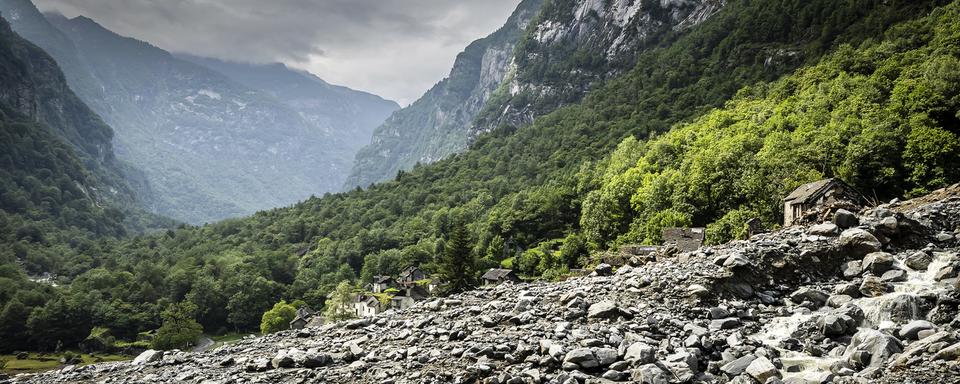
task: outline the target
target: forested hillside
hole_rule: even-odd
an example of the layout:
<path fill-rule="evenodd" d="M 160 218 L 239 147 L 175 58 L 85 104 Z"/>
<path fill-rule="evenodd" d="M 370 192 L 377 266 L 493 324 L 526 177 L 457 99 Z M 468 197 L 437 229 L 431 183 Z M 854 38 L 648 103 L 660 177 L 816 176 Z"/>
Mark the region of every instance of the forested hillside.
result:
<path fill-rule="evenodd" d="M 33 346 L 50 348 L 49 319 L 76 318 L 58 337 L 66 344 L 79 342 L 94 325 L 107 327 L 124 337 L 159 326 L 161 309 L 174 302 L 189 302 L 199 307 L 196 317 L 209 332 L 256 329 L 261 314 L 282 298 L 321 306 L 327 294 L 342 280 L 367 282 L 376 274 L 393 274 L 412 264 L 434 273 L 449 233 L 465 222 L 477 270 L 506 263 L 528 276 L 558 277 L 588 262 L 588 253 L 624 243 L 657 241 L 656 229 L 669 224 L 708 225 L 713 243 L 739 236 L 745 220 L 758 215 L 769 229 L 779 223 L 778 201 L 795 186 L 826 176 L 836 176 L 882 199 L 917 193 L 957 181 L 958 93 L 955 77 L 960 37 L 960 3 L 865 0 L 840 3 L 824 0 L 732 1 L 704 22 L 639 55 L 632 70 L 595 88 L 581 103 L 559 109 L 518 130 L 505 126 L 479 137 L 467 152 L 399 174 L 394 180 L 365 189 L 313 198 L 292 207 L 257 213 L 251 217 L 106 243 L 94 269 L 78 275 L 67 288 L 46 292 L 45 300 L 23 325 Z"/>
<path fill-rule="evenodd" d="M 140 204 L 122 173 L 134 171 L 114 159 L 111 143 L 112 131 L 70 91 L 62 74 L 53 59 L 38 48 L 13 33 L 7 23 L 0 19 L 0 300 L 3 304 L 0 328 L 4 350 L 41 344 L 40 340 L 26 333 L 26 323 L 32 309 L 42 307 L 58 295 L 57 290 L 47 284 L 32 283 L 28 277 L 39 277 L 41 273 L 75 276 L 97 266 L 103 252 L 103 244 L 149 228 L 172 225 L 172 221 L 156 218 L 137 208 Z M 75 327 L 59 325 L 61 332 L 75 332 Z M 69 318 L 59 318 L 56 323 L 70 324 Z M 59 334 L 51 334 L 53 342 L 60 338 Z"/>

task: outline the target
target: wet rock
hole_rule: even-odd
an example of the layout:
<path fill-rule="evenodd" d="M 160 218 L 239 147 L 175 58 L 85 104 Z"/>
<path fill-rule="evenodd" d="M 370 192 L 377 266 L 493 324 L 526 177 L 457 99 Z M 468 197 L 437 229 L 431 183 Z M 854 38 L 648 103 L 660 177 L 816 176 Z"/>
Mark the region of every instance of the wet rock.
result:
<path fill-rule="evenodd" d="M 922 300 L 919 296 L 911 294 L 894 294 L 881 298 L 879 312 L 884 314 L 884 318 L 896 323 L 905 323 L 920 317 L 920 305 Z"/>
<path fill-rule="evenodd" d="M 821 331 L 825 336 L 832 337 L 847 335 L 851 335 L 857 332 L 857 328 L 858 322 L 849 316 L 843 315 L 830 314 L 822 317 L 818 320 Z"/>
<path fill-rule="evenodd" d="M 850 295 L 841 294 L 839 295 L 832 295 L 827 301 L 827 305 L 834 308 L 838 308 L 846 304 L 851 302 L 853 299 Z"/>
<path fill-rule="evenodd" d="M 812 303 L 815 309 L 821 307 L 826 304 L 826 302 L 829 297 L 827 293 L 822 291 L 804 287 L 792 293 L 790 296 L 791 301 L 798 304 L 806 302 Z"/>
<path fill-rule="evenodd" d="M 904 264 L 908 267 L 914 270 L 921 271 L 925 271 L 931 263 L 933 259 L 931 255 L 925 252 L 921 251 L 917 251 L 912 254 L 905 259 Z"/>
<path fill-rule="evenodd" d="M 906 271 L 898 269 L 893 269 L 886 272 L 881 276 L 881 280 L 888 283 L 893 283 L 906 281 L 908 277 Z"/>
<path fill-rule="evenodd" d="M 872 252 L 865 256 L 862 261 L 862 268 L 864 272 L 870 272 L 876 276 L 880 276 L 894 267 L 895 260 L 893 255 L 885 252 Z"/>
<path fill-rule="evenodd" d="M 898 334 L 901 339 L 910 340 L 915 340 L 919 339 L 919 333 L 926 330 L 935 331 L 938 327 L 934 324 L 925 320 L 913 320 L 901 328 Z"/>
<path fill-rule="evenodd" d="M 872 234 L 862 229 L 856 228 L 851 228 L 842 232 L 839 238 L 839 244 L 852 258 L 858 258 L 874 252 L 880 251 L 881 247 L 880 241 Z"/>
<path fill-rule="evenodd" d="M 888 359 L 892 356 L 903 351 L 903 347 L 900 341 L 894 337 L 872 329 L 860 329 L 853 337 L 845 352 L 845 356 L 850 356 L 859 351 L 866 352 L 869 357 L 869 362 L 868 366 L 879 367 Z"/>
<path fill-rule="evenodd" d="M 745 371 L 748 374 L 760 383 L 767 383 L 767 380 L 774 378 L 780 378 L 780 372 L 771 362 L 771 361 L 764 357 L 758 357 L 748 365 Z"/>
<path fill-rule="evenodd" d="M 879 278 L 874 276 L 865 277 L 859 288 L 860 293 L 864 296 L 869 297 L 876 297 L 881 296 L 893 290 L 893 286 L 890 284 L 883 281 Z"/>
<path fill-rule="evenodd" d="M 843 209 L 839 209 L 834 215 L 833 219 L 833 223 L 837 226 L 844 229 L 855 227 L 859 225 L 859 220 L 855 214 L 847 210 Z"/>
<path fill-rule="evenodd" d="M 947 266 L 942 268 L 935 274 L 934 279 L 937 281 L 942 281 L 944 280 L 958 277 L 958 272 L 960 272 L 957 267 L 951 266 Z"/>

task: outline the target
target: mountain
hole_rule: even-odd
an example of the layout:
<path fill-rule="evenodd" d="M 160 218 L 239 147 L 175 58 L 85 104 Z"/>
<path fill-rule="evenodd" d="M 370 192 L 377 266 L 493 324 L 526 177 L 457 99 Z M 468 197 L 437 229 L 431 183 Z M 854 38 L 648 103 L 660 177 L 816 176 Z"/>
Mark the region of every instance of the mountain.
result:
<path fill-rule="evenodd" d="M 502 28 L 485 38 L 475 41 L 459 54 L 448 77 L 438 83 L 415 102 L 390 116 L 374 133 L 372 141 L 358 153 L 351 173 L 345 184 L 346 190 L 358 186 L 364 187 L 372 183 L 394 177 L 401 170 L 408 170 L 418 163 L 424 164 L 433 162 L 464 149 L 467 144 L 466 128 L 507 76 L 516 44 L 539 10 L 543 0 L 523 0 Z"/>
<path fill-rule="evenodd" d="M 473 43 L 460 55 L 449 78 L 439 84 L 411 106 L 393 116 L 376 132 L 372 144 L 359 153 L 347 187 L 362 186 L 394 177 L 398 170 L 408 170 L 418 163 L 430 163 L 463 150 L 479 135 L 503 126 L 515 128 L 530 124 L 535 118 L 566 104 L 575 103 L 593 87 L 632 68 L 639 52 L 669 40 L 673 36 L 702 22 L 722 8 L 724 2 L 719 0 L 644 1 L 634 0 L 600 1 L 551 1 L 541 2 L 524 1 L 503 28 L 491 36 Z M 449 83 L 474 92 L 460 95 L 447 89 Z"/>
<path fill-rule="evenodd" d="M 400 107 L 396 102 L 385 100 L 378 96 L 344 87 L 330 84 L 309 72 L 292 69 L 281 63 L 261 65 L 226 61 L 183 54 L 176 57 L 204 66 L 227 76 L 232 80 L 249 88 L 263 92 L 280 101 L 287 107 L 296 112 L 303 118 L 326 134 L 339 140 L 345 153 L 355 153 L 369 142 L 375 128 Z"/>
<path fill-rule="evenodd" d="M 261 82 L 286 77 L 286 85 L 275 84 L 260 90 L 237 82 L 228 75 L 180 58 L 147 43 L 120 36 L 83 17 L 68 19 L 57 14 L 44 18 L 30 2 L 23 0 L 1 0 L 0 11 L 9 15 L 14 29 L 52 54 L 61 65 L 71 86 L 116 132 L 117 156 L 143 170 L 157 197 L 150 208 L 155 212 L 191 223 L 201 223 L 245 214 L 298 201 L 313 195 L 335 190 L 341 186 L 350 166 L 356 144 L 395 107 L 373 96 L 321 84 L 315 78 L 270 67 L 248 67 L 247 71 L 262 71 Z M 278 97 L 295 75 L 310 81 L 295 95 Z M 234 76 L 243 76 L 241 66 L 234 66 Z M 329 112 L 312 109 L 321 106 L 332 106 Z"/>

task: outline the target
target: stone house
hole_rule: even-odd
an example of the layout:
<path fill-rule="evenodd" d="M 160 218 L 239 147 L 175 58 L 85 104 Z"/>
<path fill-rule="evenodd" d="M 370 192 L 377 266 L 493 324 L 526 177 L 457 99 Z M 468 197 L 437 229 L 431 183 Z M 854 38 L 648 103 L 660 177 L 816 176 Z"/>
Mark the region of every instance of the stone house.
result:
<path fill-rule="evenodd" d="M 374 316 L 382 312 L 383 308 L 380 302 L 377 298 L 372 296 L 358 295 L 355 301 L 354 306 L 356 316 L 360 318 Z"/>
<path fill-rule="evenodd" d="M 664 246 L 674 245 L 683 252 L 687 252 L 694 251 L 701 247 L 705 238 L 705 228 L 664 228 L 662 231 L 662 238 L 664 242 Z"/>
<path fill-rule="evenodd" d="M 295 318 L 289 323 L 291 329 L 296 330 L 305 328 L 309 324 L 311 320 L 317 313 L 308 306 L 305 305 L 297 309 Z"/>
<path fill-rule="evenodd" d="M 391 288 L 396 288 L 396 285 L 393 279 L 389 276 L 381 275 L 377 275 L 379 276 L 374 276 L 373 281 L 371 284 L 370 291 L 376 293 L 382 293 Z"/>
<path fill-rule="evenodd" d="M 514 272 L 513 270 L 507 269 L 500 269 L 492 268 L 483 275 L 481 279 L 483 280 L 484 285 L 497 285 L 508 281 L 513 282 L 520 282 L 521 280 Z"/>
<path fill-rule="evenodd" d="M 860 205 L 866 200 L 861 194 L 839 179 L 831 178 L 802 185 L 788 195 L 784 200 L 784 227 L 790 226 L 797 222 L 805 212 L 822 208 L 829 205 L 844 204 Z"/>
<path fill-rule="evenodd" d="M 423 271 L 416 267 L 409 267 L 402 271 L 398 277 L 397 282 L 399 286 L 404 288 L 415 285 L 419 281 L 426 279 L 426 275 Z"/>

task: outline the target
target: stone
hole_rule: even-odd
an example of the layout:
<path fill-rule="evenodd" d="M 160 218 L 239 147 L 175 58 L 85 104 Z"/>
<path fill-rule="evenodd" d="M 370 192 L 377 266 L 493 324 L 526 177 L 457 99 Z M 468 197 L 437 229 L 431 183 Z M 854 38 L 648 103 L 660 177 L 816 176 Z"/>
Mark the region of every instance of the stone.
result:
<path fill-rule="evenodd" d="M 862 261 L 862 268 L 864 272 L 870 272 L 876 276 L 880 276 L 884 273 L 894 268 L 895 259 L 892 254 L 884 252 L 872 252 L 865 256 Z"/>
<path fill-rule="evenodd" d="M 709 329 L 714 330 L 723 330 L 732 329 L 736 328 L 740 326 L 740 322 L 739 318 L 732 317 L 722 319 L 712 320 L 709 325 Z"/>
<path fill-rule="evenodd" d="M 838 233 L 838 226 L 832 223 L 822 223 L 810 227 L 807 232 L 809 235 L 820 236 L 836 236 Z"/>
<path fill-rule="evenodd" d="M 908 267 L 914 270 L 919 271 L 925 271 L 932 262 L 933 258 L 931 254 L 921 251 L 917 251 L 912 254 L 905 259 L 904 264 Z"/>
<path fill-rule="evenodd" d="M 886 272 L 881 276 L 881 280 L 885 282 L 890 283 L 902 282 L 906 281 L 908 277 L 906 271 L 899 269 L 893 269 Z"/>
<path fill-rule="evenodd" d="M 834 308 L 839 308 L 846 304 L 851 302 L 853 299 L 851 296 L 843 294 L 839 294 L 837 295 L 832 295 L 827 301 L 827 305 Z"/>
<path fill-rule="evenodd" d="M 565 363 L 572 363 L 577 365 L 582 368 L 589 369 L 598 367 L 600 364 L 593 352 L 588 348 L 578 348 L 567 353 L 563 361 Z"/>
<path fill-rule="evenodd" d="M 958 277 L 958 269 L 952 266 L 946 266 L 937 271 L 933 279 L 937 281 L 942 281 L 948 279 Z"/>
<path fill-rule="evenodd" d="M 295 365 L 294 354 L 287 350 L 282 350 L 277 352 L 277 353 L 273 359 L 271 359 L 271 365 L 275 368 L 290 368 Z"/>
<path fill-rule="evenodd" d="M 729 377 L 735 377 L 745 372 L 746 370 L 757 357 L 751 354 L 741 357 L 726 364 L 720 367 L 720 370 L 725 373 Z"/>
<path fill-rule="evenodd" d="M 840 228 L 845 229 L 854 227 L 859 225 L 859 220 L 855 214 L 847 210 L 843 209 L 839 209 L 834 215 L 833 219 L 833 223 Z"/>
<path fill-rule="evenodd" d="M 767 383 L 768 380 L 772 378 L 780 378 L 780 371 L 775 367 L 771 361 L 764 357 L 758 357 L 748 365 L 745 371 L 748 374 L 760 383 Z"/>
<path fill-rule="evenodd" d="M 919 340 L 919 333 L 926 330 L 933 331 L 937 331 L 937 326 L 929 321 L 923 320 L 913 320 L 902 327 L 898 333 L 898 334 L 901 339 L 912 340 Z"/>
<path fill-rule="evenodd" d="M 634 364 L 646 364 L 655 362 L 656 358 L 656 348 L 641 342 L 637 342 L 632 344 L 627 348 L 624 359 L 628 361 L 634 362 Z"/>
<path fill-rule="evenodd" d="M 638 384 L 668 384 L 671 378 L 668 372 L 665 371 L 655 364 L 646 364 L 632 371 L 631 377 L 631 381 Z"/>
<path fill-rule="evenodd" d="M 712 307 L 707 311 L 709 311 L 709 315 L 711 319 L 720 319 L 730 317 L 730 313 L 727 309 L 720 307 Z"/>
<path fill-rule="evenodd" d="M 619 354 L 617 350 L 610 348 L 598 348 L 594 350 L 594 354 L 600 366 L 608 366 L 616 362 L 619 358 Z"/>
<path fill-rule="evenodd" d="M 154 362 L 159 361 L 163 358 L 165 352 L 150 349 L 141 353 L 132 361 L 131 365 L 143 365 Z"/>
<path fill-rule="evenodd" d="M 849 356 L 858 351 L 866 352 L 870 358 L 868 366 L 875 367 L 881 367 L 890 357 L 903 351 L 903 344 L 896 338 L 876 330 L 864 328 L 858 331 L 853 337 L 844 354 L 845 356 Z"/>
<path fill-rule="evenodd" d="M 707 296 L 711 292 L 707 288 L 702 285 L 698 284 L 692 284 L 687 287 L 687 292 L 690 296 L 699 297 L 703 297 Z"/>
<path fill-rule="evenodd" d="M 598 276 L 608 276 L 612 275 L 613 271 L 612 265 L 604 263 L 601 263 L 594 268 L 594 273 L 595 271 Z"/>
<path fill-rule="evenodd" d="M 859 288 L 860 293 L 864 296 L 869 297 L 876 297 L 881 296 L 893 290 L 892 285 L 883 281 L 879 278 L 874 276 L 865 277 Z"/>
<path fill-rule="evenodd" d="M 880 298 L 879 309 L 880 313 L 884 313 L 889 320 L 895 323 L 905 323 L 920 318 L 920 306 L 923 300 L 918 296 L 913 294 L 899 293 Z"/>
<path fill-rule="evenodd" d="M 956 343 L 940 350 L 934 355 L 934 360 L 956 360 L 960 355 L 960 343 Z"/>
<path fill-rule="evenodd" d="M 847 279 L 851 279 L 861 275 L 863 270 L 862 263 L 860 260 L 853 260 L 855 261 L 850 261 L 844 264 L 842 268 L 843 277 Z"/>
<path fill-rule="evenodd" d="M 304 355 L 301 365 L 306 368 L 317 368 L 326 366 L 332 364 L 333 360 L 331 356 L 327 354 L 323 353 L 309 353 Z"/>
<path fill-rule="evenodd" d="M 587 313 L 588 318 L 603 318 L 608 319 L 615 318 L 620 316 L 621 312 L 615 303 L 611 301 L 601 301 L 590 306 Z"/>
<path fill-rule="evenodd" d="M 839 238 L 839 244 L 851 257 L 858 258 L 874 252 L 880 251 L 882 246 L 879 240 L 872 234 L 862 229 L 856 228 L 851 228 L 842 232 Z"/>
<path fill-rule="evenodd" d="M 798 304 L 805 302 L 810 302 L 817 308 L 821 307 L 826 304 L 829 295 L 825 292 L 822 291 L 804 287 L 799 289 L 791 294 L 790 297 L 791 301 Z"/>

